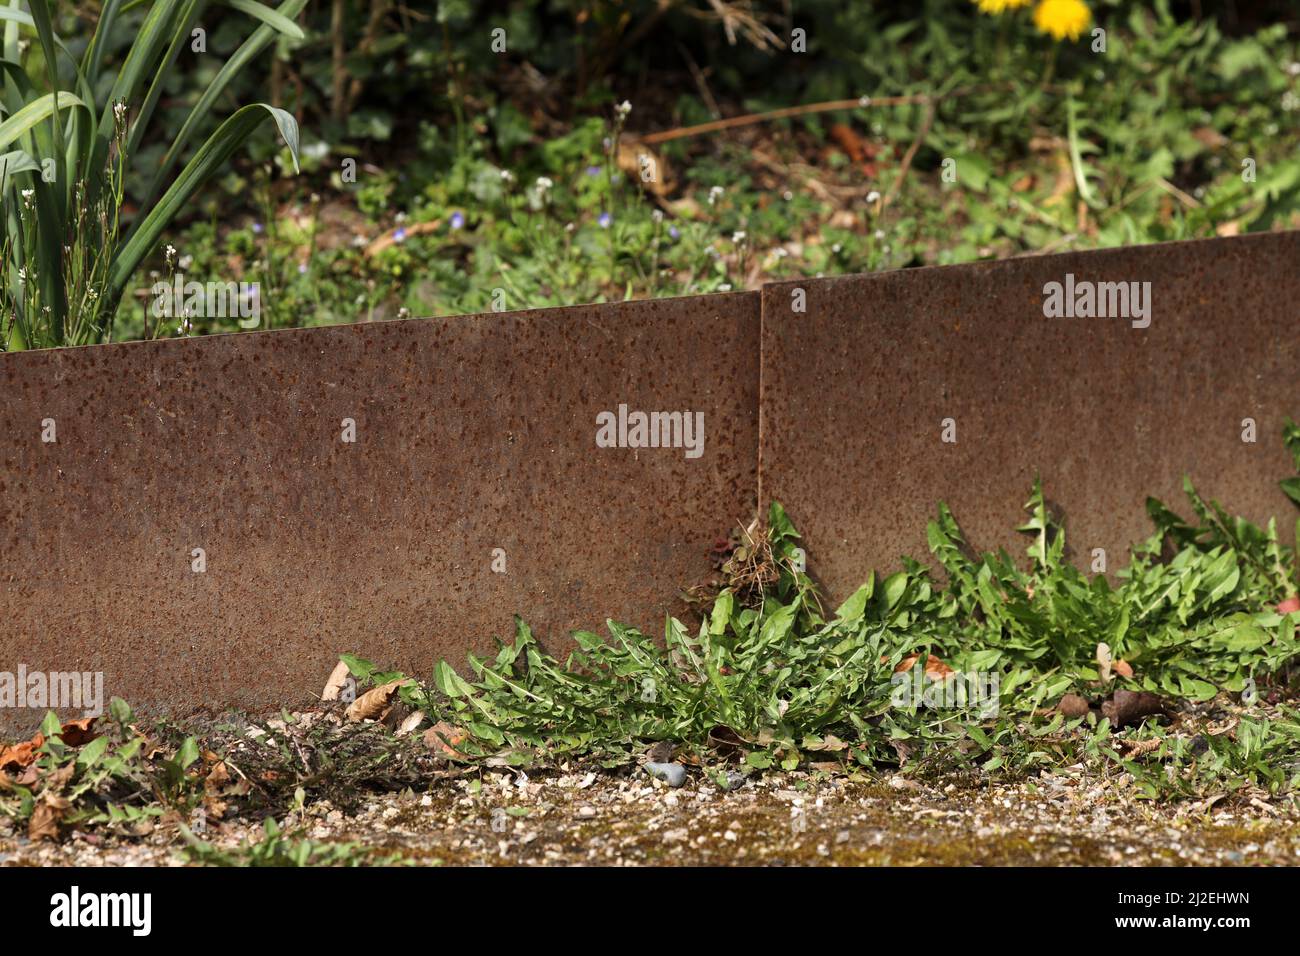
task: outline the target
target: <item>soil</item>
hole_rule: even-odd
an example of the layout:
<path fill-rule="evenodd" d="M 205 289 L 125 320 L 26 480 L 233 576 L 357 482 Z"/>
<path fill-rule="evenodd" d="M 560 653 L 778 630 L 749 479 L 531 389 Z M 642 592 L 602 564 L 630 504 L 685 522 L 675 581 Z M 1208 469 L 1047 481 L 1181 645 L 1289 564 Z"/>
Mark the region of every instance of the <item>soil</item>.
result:
<path fill-rule="evenodd" d="M 1076 767 L 1016 783 L 970 786 L 955 781 L 927 784 L 895 775 L 851 780 L 814 773 L 780 773 L 749 779 L 729 792 L 696 772 L 677 790 L 639 770 L 626 775 L 577 769 L 531 778 L 519 772 L 488 771 L 479 776 L 435 782 L 428 792 L 375 795 L 351 817 L 322 800 L 280 822 L 293 834 L 324 842 L 357 842 L 374 851 L 377 860 L 395 853 L 411 863 L 453 865 L 1228 865 L 1300 865 L 1300 809 L 1292 798 L 1270 802 L 1265 795 L 1231 795 L 1193 803 L 1164 804 L 1138 799 L 1122 775 L 1101 779 Z M 0 865 L 182 865 L 185 860 L 176 826 L 159 826 L 147 835 L 130 839 L 75 832 L 59 844 L 33 844 L 0 821 Z M 222 848 L 262 839 L 261 823 L 246 819 L 207 827 L 203 837 Z"/>

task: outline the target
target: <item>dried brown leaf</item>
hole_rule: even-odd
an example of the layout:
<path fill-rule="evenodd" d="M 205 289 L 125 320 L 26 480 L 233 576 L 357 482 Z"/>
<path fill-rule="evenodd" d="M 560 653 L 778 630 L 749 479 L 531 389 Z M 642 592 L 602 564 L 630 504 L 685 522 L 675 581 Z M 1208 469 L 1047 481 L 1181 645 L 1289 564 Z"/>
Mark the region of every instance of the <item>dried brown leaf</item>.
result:
<path fill-rule="evenodd" d="M 34 842 L 46 839 L 56 842 L 59 834 L 59 825 L 71 805 L 70 801 L 58 794 L 46 791 L 36 803 L 29 820 L 28 837 Z"/>
<path fill-rule="evenodd" d="M 406 736 L 412 733 L 418 728 L 425 718 L 425 714 L 423 710 L 414 710 L 401 721 L 395 732 L 396 736 Z"/>
<path fill-rule="evenodd" d="M 38 732 L 31 740 L 22 742 L 6 747 L 0 751 L 0 771 L 7 770 L 22 770 L 31 765 L 36 759 L 38 750 L 44 743 L 45 739 L 43 735 Z"/>
<path fill-rule="evenodd" d="M 1112 670 L 1113 664 L 1109 646 L 1103 642 L 1097 644 L 1096 649 L 1095 656 L 1099 671 L 1101 681 L 1108 684 L 1112 678 Z"/>
<path fill-rule="evenodd" d="M 331 673 L 323 690 L 321 697 L 322 701 L 334 701 L 339 699 L 339 694 L 351 673 L 347 664 L 340 660 Z"/>
<path fill-rule="evenodd" d="M 214 765 L 205 779 L 204 784 L 206 790 L 215 792 L 229 783 L 231 777 L 224 761 L 219 761 Z"/>
<path fill-rule="evenodd" d="M 392 698 L 400 686 L 407 682 L 405 679 L 398 679 L 376 687 L 362 695 L 347 708 L 346 715 L 353 722 L 371 719 L 380 719 L 387 710 Z"/>
<path fill-rule="evenodd" d="M 1162 715 L 1167 711 L 1165 701 L 1157 695 L 1147 692 L 1136 692 L 1124 690 L 1117 690 L 1112 697 L 1101 705 L 1102 714 L 1109 719 L 1112 727 L 1119 727 L 1141 723 L 1146 717 Z"/>
<path fill-rule="evenodd" d="M 69 746 L 80 746 L 97 738 L 100 735 L 91 728 L 100 719 L 96 716 L 92 716 L 68 721 L 63 723 L 59 737 Z"/>
<path fill-rule="evenodd" d="M 462 729 L 443 721 L 439 721 L 426 731 L 423 736 L 423 743 L 436 754 L 444 756 L 463 756 L 456 748 L 468 738 L 468 734 Z"/>
<path fill-rule="evenodd" d="M 931 654 L 927 658 L 924 670 L 925 676 L 936 681 L 946 680 L 949 676 L 955 673 L 953 669 L 935 655 Z M 915 653 L 901 660 L 894 670 L 896 674 L 910 671 L 920 657 L 920 653 Z M 882 663 L 887 661 L 887 657 L 881 657 Z"/>
<path fill-rule="evenodd" d="M 1091 709 L 1087 700 L 1080 695 L 1072 694 L 1065 694 L 1057 705 L 1058 712 L 1068 718 L 1087 716 Z"/>

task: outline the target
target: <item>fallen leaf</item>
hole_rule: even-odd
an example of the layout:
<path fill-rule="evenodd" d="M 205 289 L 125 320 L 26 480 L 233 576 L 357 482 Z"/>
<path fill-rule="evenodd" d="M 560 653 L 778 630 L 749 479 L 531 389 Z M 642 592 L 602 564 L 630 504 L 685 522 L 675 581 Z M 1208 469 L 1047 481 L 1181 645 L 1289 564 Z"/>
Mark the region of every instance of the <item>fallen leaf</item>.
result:
<path fill-rule="evenodd" d="M 73 778 L 76 768 L 75 762 L 70 762 L 45 775 L 44 780 L 45 789 L 49 791 L 61 791 Z"/>
<path fill-rule="evenodd" d="M 423 734 L 423 743 L 436 754 L 448 756 L 464 756 L 456 748 L 468 738 L 468 734 L 462 729 L 440 720 Z"/>
<path fill-rule="evenodd" d="M 1068 718 L 1080 717 L 1085 716 L 1090 712 L 1091 708 L 1087 700 L 1079 695 L 1073 694 L 1065 694 L 1057 705 L 1058 712 Z"/>
<path fill-rule="evenodd" d="M 203 796 L 202 802 L 205 814 L 209 818 L 214 820 L 221 819 L 228 809 L 228 803 L 218 798 L 209 792 Z"/>
<path fill-rule="evenodd" d="M 92 727 L 97 721 L 99 717 L 88 717 L 64 722 L 59 736 L 68 746 L 80 746 L 97 738 L 99 734 L 93 731 Z"/>
<path fill-rule="evenodd" d="M 67 811 L 71 806 L 71 802 L 59 794 L 46 792 L 34 806 L 29 822 L 28 837 L 34 842 L 46 839 L 53 841 L 58 839 L 59 825 Z"/>
<path fill-rule="evenodd" d="M 1134 674 L 1132 666 L 1126 661 L 1121 659 L 1113 662 L 1112 667 L 1115 673 L 1127 678 L 1132 678 Z"/>
<path fill-rule="evenodd" d="M 619 141 L 615 160 L 620 170 L 642 185 L 647 191 L 658 197 L 663 197 L 675 191 L 676 187 L 675 177 L 664 158 L 653 151 L 650 147 L 630 138 L 623 138 Z"/>
<path fill-rule="evenodd" d="M 1102 714 L 1109 719 L 1113 728 L 1140 723 L 1147 717 L 1166 714 L 1166 702 L 1157 695 L 1147 692 L 1136 692 L 1124 690 L 1117 690 L 1112 697 L 1101 705 Z"/>
<path fill-rule="evenodd" d="M 396 736 L 406 736 L 413 732 L 418 728 L 425 718 L 425 713 L 421 710 L 415 710 L 405 717 L 398 726 L 395 732 Z"/>
<path fill-rule="evenodd" d="M 227 768 L 225 762 L 217 762 L 209 773 L 204 782 L 205 789 L 215 792 L 226 785 L 231 779 Z"/>
<path fill-rule="evenodd" d="M 31 740 L 18 743 L 0 750 L 0 771 L 13 769 L 21 770 L 32 764 L 36 760 L 38 750 L 44 743 L 45 739 L 43 735 L 38 733 Z"/>
<path fill-rule="evenodd" d="M 932 654 L 927 657 L 924 671 L 925 675 L 933 680 L 940 681 L 955 673 L 954 669 Z M 894 673 L 909 672 L 921 655 L 917 653 L 902 659 L 895 668 Z M 888 657 L 882 657 L 882 663 L 887 661 Z"/>
<path fill-rule="evenodd" d="M 399 687 L 406 683 L 406 678 L 391 681 L 372 689 L 359 697 L 347 708 L 346 715 L 348 719 L 355 722 L 370 719 L 379 719 L 387 709 L 391 699 Z"/>
<path fill-rule="evenodd" d="M 321 701 L 334 701 L 339 699 L 340 692 L 350 675 L 350 671 L 346 663 L 340 660 L 331 673 L 327 681 L 321 696 Z"/>
<path fill-rule="evenodd" d="M 1112 678 L 1112 662 L 1109 645 L 1104 642 L 1097 643 L 1095 655 L 1099 670 L 1101 681 L 1108 684 Z"/>

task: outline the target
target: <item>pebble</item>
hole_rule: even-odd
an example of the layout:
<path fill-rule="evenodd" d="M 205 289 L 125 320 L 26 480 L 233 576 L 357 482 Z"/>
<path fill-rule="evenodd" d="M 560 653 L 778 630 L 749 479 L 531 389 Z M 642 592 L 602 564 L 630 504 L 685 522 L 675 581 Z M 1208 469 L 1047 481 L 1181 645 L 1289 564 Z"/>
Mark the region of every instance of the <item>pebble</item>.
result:
<path fill-rule="evenodd" d="M 684 766 L 676 762 L 668 763 L 648 762 L 644 765 L 647 772 L 667 783 L 670 787 L 679 788 L 686 782 L 686 771 Z"/>
<path fill-rule="evenodd" d="M 728 771 L 721 783 L 722 789 L 726 791 L 735 791 L 740 789 L 745 785 L 747 778 L 745 774 L 735 771 Z"/>

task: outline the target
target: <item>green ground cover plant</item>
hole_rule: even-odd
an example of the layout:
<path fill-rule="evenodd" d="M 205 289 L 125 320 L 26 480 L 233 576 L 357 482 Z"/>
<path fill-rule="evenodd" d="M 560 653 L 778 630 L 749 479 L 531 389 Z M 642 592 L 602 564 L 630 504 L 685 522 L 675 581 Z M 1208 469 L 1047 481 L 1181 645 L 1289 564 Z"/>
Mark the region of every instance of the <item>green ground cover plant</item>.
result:
<path fill-rule="evenodd" d="M 399 692 L 433 719 L 469 734 L 455 749 L 468 759 L 505 755 L 524 763 L 551 761 L 564 754 L 593 755 L 611 766 L 627 762 L 655 740 L 691 744 L 703 753 L 738 754 L 753 769 L 823 760 L 870 768 L 901 763 L 937 770 L 1025 771 L 1052 765 L 1079 753 L 1101 754 L 1108 738 L 1122 730 L 1158 740 L 1158 773 L 1130 761 L 1130 770 L 1152 797 L 1195 792 L 1211 780 L 1249 781 L 1273 790 L 1289 790 L 1300 777 L 1300 724 L 1291 706 L 1252 715 L 1251 704 L 1287 693 L 1291 665 L 1297 654 L 1296 553 L 1279 541 L 1275 521 L 1262 529 L 1201 498 L 1189 480 L 1184 485 L 1193 516 L 1184 519 L 1155 498 L 1146 503 L 1156 531 L 1134 550 L 1116 585 L 1064 561 L 1065 533 L 1051 516 L 1037 484 L 1026 505 L 1029 563 L 1023 567 L 1005 553 L 972 555 L 946 505 L 927 529 L 932 555 L 946 582 L 914 559 L 890 576 L 873 575 L 833 613 L 821 608 L 815 585 L 799 567 L 798 534 L 778 502 L 771 506 L 765 533 L 739 546 L 745 575 L 720 591 L 694 632 L 676 618 L 667 619 L 662 643 L 616 622 L 607 622 L 608 635 L 575 633 L 576 649 L 561 661 L 544 651 L 524 620 L 494 658 L 471 657 L 462 672 L 440 662 L 428 684 L 408 683 Z M 1225 693 L 1242 705 L 1235 735 L 1201 737 L 1195 747 L 1167 735 L 1156 717 L 1212 701 Z M 899 677 L 924 669 L 922 688 L 960 674 L 996 674 L 997 699 L 932 709 L 915 693 L 902 700 Z M 354 658 L 344 658 L 358 679 L 383 684 L 406 679 Z M 1300 431 L 1288 424 L 1285 438 L 1300 468 Z M 1067 694 L 1084 704 L 1077 715 L 1060 706 Z M 1294 496 L 1294 478 L 1283 485 Z"/>

